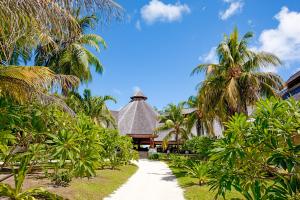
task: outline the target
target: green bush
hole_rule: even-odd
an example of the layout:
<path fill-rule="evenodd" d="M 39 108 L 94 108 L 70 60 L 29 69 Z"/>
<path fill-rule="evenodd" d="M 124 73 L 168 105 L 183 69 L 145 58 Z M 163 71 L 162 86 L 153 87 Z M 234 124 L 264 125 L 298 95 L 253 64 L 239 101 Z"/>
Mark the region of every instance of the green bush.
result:
<path fill-rule="evenodd" d="M 186 166 L 186 172 L 193 177 L 197 178 L 198 180 L 198 184 L 201 185 L 206 184 L 208 179 L 208 168 L 209 170 L 207 163 L 203 162 L 193 162 L 189 165 L 191 166 Z"/>
<path fill-rule="evenodd" d="M 55 174 L 53 174 L 53 176 L 51 178 L 52 183 L 56 185 L 56 186 L 60 186 L 64 187 L 68 186 L 72 179 L 72 176 L 70 172 L 66 171 L 63 171 L 59 172 Z"/>
<path fill-rule="evenodd" d="M 225 197 L 227 191 L 234 189 L 242 194 L 246 200 L 269 199 L 276 199 L 280 200 L 289 199 L 299 199 L 300 189 L 300 145 L 294 141 L 294 137 L 300 135 L 300 103 L 292 99 L 286 100 L 280 100 L 274 98 L 270 99 L 262 100 L 256 104 L 256 109 L 250 119 L 244 115 L 235 115 L 226 125 L 226 130 L 224 133 L 224 138 L 216 142 L 212 154 L 211 160 L 212 164 L 209 172 L 211 189 L 216 190 L 218 195 Z"/>
<path fill-rule="evenodd" d="M 180 168 L 185 167 L 187 166 L 189 161 L 188 157 L 174 154 L 170 154 L 170 156 L 169 157 L 171 166 Z"/>
<path fill-rule="evenodd" d="M 196 136 L 198 137 L 194 137 L 186 141 L 183 146 L 183 149 L 186 150 L 190 151 L 192 153 L 196 153 L 199 158 L 202 159 L 207 160 L 209 157 L 210 152 L 213 148 L 213 144 L 215 140 L 215 139 L 209 137 L 201 136 Z"/>
<path fill-rule="evenodd" d="M 160 154 L 156 153 L 152 154 L 148 157 L 148 159 L 153 160 L 160 160 Z"/>
<path fill-rule="evenodd" d="M 0 138 L 0 160 L 4 161 L 1 167 L 10 168 L 13 166 L 24 166 L 22 170 L 12 170 L 15 176 L 15 188 L 10 188 L 16 196 L 22 189 L 22 185 L 28 171 L 32 167 L 42 167 L 47 176 L 47 171 L 54 171 L 54 175 L 50 178 L 54 184 L 65 186 L 71 181 L 72 177 L 91 177 L 96 175 L 96 170 L 108 165 L 113 169 L 120 165 L 127 164 L 133 159 L 138 159 L 137 152 L 133 150 L 131 138 L 126 136 L 122 136 L 115 130 L 109 130 L 99 126 L 93 121 L 91 117 L 81 113 L 77 113 L 74 117 L 54 105 L 48 106 L 42 106 L 33 102 L 29 105 L 17 105 L 11 101 L 0 98 Z M 0 190 L 4 188 L 9 194 L 13 194 L 7 188 L 8 184 L 0 184 Z M 17 176 L 18 171 L 23 172 L 20 176 L 22 179 Z"/>
<path fill-rule="evenodd" d="M 100 142 L 103 149 L 100 153 L 104 158 L 105 159 L 109 160 L 109 165 L 111 169 L 115 169 L 117 167 L 121 165 L 128 164 L 131 160 L 139 158 L 138 157 L 136 151 L 133 150 L 132 138 L 131 138 L 127 136 L 121 136 L 118 132 L 117 130 L 103 129 L 102 129 Z"/>

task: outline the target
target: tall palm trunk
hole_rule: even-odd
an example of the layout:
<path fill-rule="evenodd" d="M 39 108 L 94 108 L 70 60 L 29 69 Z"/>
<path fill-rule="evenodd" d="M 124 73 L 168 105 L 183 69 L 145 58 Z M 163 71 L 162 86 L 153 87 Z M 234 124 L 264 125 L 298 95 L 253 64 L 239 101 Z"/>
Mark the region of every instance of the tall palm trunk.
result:
<path fill-rule="evenodd" d="M 177 131 L 175 138 L 176 142 L 176 147 L 178 155 L 179 153 L 179 134 Z"/>

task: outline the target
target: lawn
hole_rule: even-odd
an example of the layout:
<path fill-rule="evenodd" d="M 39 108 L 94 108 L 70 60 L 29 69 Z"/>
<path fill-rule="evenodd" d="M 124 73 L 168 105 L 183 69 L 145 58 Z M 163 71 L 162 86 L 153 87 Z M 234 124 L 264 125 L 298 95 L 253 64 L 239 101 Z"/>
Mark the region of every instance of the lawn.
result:
<path fill-rule="evenodd" d="M 137 166 L 133 165 L 125 165 L 127 166 L 122 166 L 115 170 L 106 169 L 97 171 L 97 176 L 91 179 L 83 178 L 74 178 L 68 187 L 55 187 L 50 183 L 49 179 L 45 179 L 37 178 L 37 176 L 29 175 L 26 179 L 24 185 L 24 189 L 29 188 L 43 187 L 48 190 L 52 192 L 56 193 L 68 199 L 73 200 L 100 200 L 107 196 L 117 189 L 124 183 L 126 182 L 128 178 L 134 174 L 138 168 Z M 11 179 L 6 181 L 13 185 L 13 180 Z"/>
<path fill-rule="evenodd" d="M 214 200 L 215 194 L 215 192 L 209 191 L 209 186 L 205 185 L 204 186 L 200 186 L 196 183 L 198 182 L 196 178 L 193 178 L 185 175 L 187 174 L 181 169 L 173 167 L 170 166 L 171 169 L 175 176 L 176 176 L 180 186 L 184 189 L 184 195 L 187 200 Z M 234 191 L 231 191 L 226 197 L 226 199 L 237 198 L 242 198 L 242 197 L 238 192 Z M 220 198 L 218 199 L 222 199 L 224 198 Z"/>
<path fill-rule="evenodd" d="M 77 200 L 89 199 L 90 200 L 100 200 L 107 196 L 120 187 L 124 183 L 128 180 L 127 179 L 135 173 L 138 167 L 134 165 L 128 165 L 120 167 L 116 170 L 105 169 L 97 172 L 97 176 L 94 178 L 89 180 L 85 178 L 83 179 L 74 179 L 68 188 L 57 188 L 53 191 L 67 198 Z"/>

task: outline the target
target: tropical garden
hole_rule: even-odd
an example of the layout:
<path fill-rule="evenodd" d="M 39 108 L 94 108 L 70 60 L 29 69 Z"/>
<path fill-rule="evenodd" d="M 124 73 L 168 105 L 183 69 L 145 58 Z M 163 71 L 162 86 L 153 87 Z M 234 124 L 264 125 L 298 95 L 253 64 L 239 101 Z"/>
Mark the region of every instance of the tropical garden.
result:
<path fill-rule="evenodd" d="M 113 96 L 94 96 L 88 88 L 82 94 L 77 90 L 81 83 L 86 83 L 92 80 L 91 68 L 101 75 L 104 67 L 91 49 L 101 52 L 108 45 L 100 35 L 92 33 L 93 28 L 99 24 L 121 19 L 123 15 L 122 7 L 112 0 L 39 0 L 3 0 L 0 4 L 0 180 L 0 197 L 22 200 L 29 199 L 80 199 L 80 193 L 91 199 L 102 197 L 112 192 L 137 170 L 129 161 L 138 159 L 138 154 L 133 149 L 131 138 L 118 133 L 114 119 L 106 105 L 108 101 L 117 102 Z M 277 56 L 270 53 L 253 51 L 249 47 L 250 40 L 254 35 L 250 32 L 240 37 L 236 27 L 230 35 L 226 35 L 217 48 L 218 62 L 200 64 L 192 71 L 192 75 L 205 73 L 205 79 L 198 85 L 197 94 L 189 98 L 186 102 L 168 105 L 161 113 L 160 119 L 161 125 L 153 132 L 168 131 L 163 143 L 163 148 L 167 148 L 170 140 L 175 141 L 176 154 L 152 154 L 149 159 L 166 161 L 178 179 L 179 183 L 185 190 L 185 198 L 190 199 L 236 199 L 259 200 L 264 199 L 293 200 L 300 199 L 300 103 L 292 99 L 286 100 L 281 99 L 280 92 L 284 86 L 282 79 L 276 73 L 262 72 L 261 68 L 280 65 L 281 61 Z M 202 136 L 190 136 L 195 123 Z M 219 124 L 222 134 L 217 133 L 215 124 Z M 193 155 L 179 155 L 183 151 L 189 152 Z M 44 182 L 43 186 L 31 183 L 38 181 Z M 92 188 L 97 188 L 101 194 L 95 192 Z M 192 111 L 185 113 L 186 108 Z"/>
<path fill-rule="evenodd" d="M 254 52 L 248 47 L 249 41 L 253 35 L 250 31 L 240 38 L 236 27 L 231 34 L 225 37 L 216 50 L 219 63 L 210 63 L 200 64 L 192 71 L 192 75 L 204 72 L 207 76 L 198 86 L 198 92 L 196 96 L 192 96 L 185 102 L 177 105 L 171 104 L 166 107 L 161 118 L 162 125 L 156 130 L 165 130 L 169 131 L 165 138 L 165 148 L 170 140 L 176 141 L 177 152 L 187 151 L 192 153 L 191 155 L 173 154 L 151 154 L 150 159 L 166 161 L 178 179 L 180 185 L 184 188 L 186 199 L 245 199 L 250 200 L 273 199 L 300 199 L 300 145 L 299 141 L 300 127 L 300 103 L 292 99 L 283 100 L 279 94 L 284 85 L 279 75 L 269 72 L 261 72 L 259 69 L 270 66 L 276 66 L 281 63 L 280 59 L 275 55 L 265 52 Z M 205 136 L 191 136 L 191 128 L 197 122 L 200 133 Z M 184 110 L 192 108 L 194 110 L 185 115 Z M 215 123 L 219 124 L 222 134 L 215 127 Z"/>
<path fill-rule="evenodd" d="M 104 68 L 97 56 L 92 53 L 91 49 L 99 51 L 107 47 L 104 38 L 90 31 L 99 23 L 105 23 L 122 17 L 122 8 L 112 0 L 54 1 L 45 0 L 39 1 L 15 1 L 5 0 L 0 3 L 0 13 L 1 17 L 0 28 L 0 118 L 0 196 L 10 199 L 65 199 L 64 192 L 49 191 L 39 185 L 30 184 L 30 180 L 39 180 L 59 189 L 71 185 L 80 179 L 83 185 L 93 184 L 88 180 L 99 177 L 115 179 L 107 170 L 120 169 L 115 173 L 119 180 L 108 183 L 107 191 L 101 191 L 104 195 L 108 195 L 137 170 L 135 166 L 128 165 L 130 160 L 137 159 L 138 155 L 133 149 L 131 138 L 125 136 L 121 136 L 115 128 L 115 122 L 106 105 L 107 101 L 116 101 L 112 96 L 93 96 L 87 88 L 81 96 L 77 89 L 82 82 L 92 81 L 91 68 L 101 74 Z M 74 195 L 67 198 L 75 199 Z"/>

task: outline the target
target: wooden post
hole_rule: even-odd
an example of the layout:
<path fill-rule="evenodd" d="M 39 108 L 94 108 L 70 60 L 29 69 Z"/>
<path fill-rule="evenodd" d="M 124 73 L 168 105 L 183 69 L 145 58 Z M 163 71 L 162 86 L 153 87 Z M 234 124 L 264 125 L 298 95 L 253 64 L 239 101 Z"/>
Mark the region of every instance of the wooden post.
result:
<path fill-rule="evenodd" d="M 140 150 L 140 146 L 141 140 L 140 139 L 136 139 L 138 140 L 138 152 Z"/>
<path fill-rule="evenodd" d="M 154 140 L 151 136 L 150 141 L 150 148 L 154 148 Z"/>

